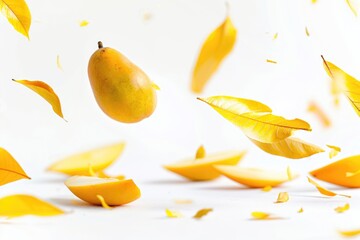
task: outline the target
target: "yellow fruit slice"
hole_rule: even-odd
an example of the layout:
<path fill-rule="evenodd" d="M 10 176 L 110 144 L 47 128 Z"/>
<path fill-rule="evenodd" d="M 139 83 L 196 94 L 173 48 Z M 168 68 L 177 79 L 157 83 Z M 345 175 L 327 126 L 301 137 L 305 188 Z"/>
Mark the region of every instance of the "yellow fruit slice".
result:
<path fill-rule="evenodd" d="M 203 158 L 193 159 L 184 160 L 176 163 L 164 166 L 164 168 L 175 173 L 191 180 L 198 181 L 211 180 L 216 178 L 222 175 L 212 167 L 216 164 L 227 165 L 236 165 L 241 159 L 244 155 L 246 151 L 229 151 L 205 156 Z"/>
<path fill-rule="evenodd" d="M 245 168 L 236 166 L 216 165 L 213 167 L 221 174 L 227 177 L 232 180 L 244 185 L 255 188 L 263 188 L 269 186 L 273 187 L 281 184 L 290 180 L 286 171 L 280 172 L 269 170 L 260 169 L 254 168 Z M 294 178 L 294 174 L 292 178 Z"/>
<path fill-rule="evenodd" d="M 357 172 L 360 168 L 360 155 L 356 155 L 354 156 L 348 157 L 335 162 L 318 169 L 312 171 L 310 174 L 317 179 L 341 186 L 353 188 L 360 188 L 360 174 L 346 174 L 349 173 L 353 173 Z"/>
<path fill-rule="evenodd" d="M 49 171 L 60 172 L 69 175 L 78 175 L 89 176 L 89 166 L 96 173 L 106 168 L 116 161 L 117 159 L 123 151 L 126 143 L 122 142 L 116 144 L 110 145 L 92 150 L 85 152 L 73 155 L 63 159 L 55 163 L 48 168 Z"/>
<path fill-rule="evenodd" d="M 98 198 L 99 194 L 107 204 L 111 206 L 116 206 L 126 204 L 134 201 L 140 197 L 141 195 L 140 189 L 137 186 L 132 179 L 123 180 L 119 180 L 115 178 L 103 178 L 84 176 L 74 176 L 69 178 L 65 181 L 65 185 L 68 187 L 71 192 L 79 198 L 88 203 L 101 206 L 103 202 Z"/>

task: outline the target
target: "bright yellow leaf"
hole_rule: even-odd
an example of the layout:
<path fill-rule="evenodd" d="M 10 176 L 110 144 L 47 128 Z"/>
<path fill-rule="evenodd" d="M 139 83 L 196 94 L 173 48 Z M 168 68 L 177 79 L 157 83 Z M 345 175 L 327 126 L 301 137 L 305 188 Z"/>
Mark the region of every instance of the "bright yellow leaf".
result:
<path fill-rule="evenodd" d="M 334 210 L 338 213 L 342 213 L 350 209 L 350 206 L 347 202 L 344 206 L 340 206 L 335 208 Z"/>
<path fill-rule="evenodd" d="M 343 231 L 339 231 L 340 234 L 345 237 L 354 237 L 358 235 L 360 235 L 360 229 L 356 229 L 358 230 Z"/>
<path fill-rule="evenodd" d="M 266 62 L 270 63 L 277 64 L 277 61 L 269 59 L 266 59 Z"/>
<path fill-rule="evenodd" d="M 79 27 L 84 27 L 88 25 L 90 23 L 86 20 L 82 20 L 83 21 L 80 21 L 79 25 L 81 26 Z"/>
<path fill-rule="evenodd" d="M 308 108 L 307 110 L 315 115 L 319 120 L 324 127 L 330 127 L 331 125 L 331 121 L 324 111 L 321 108 L 316 102 L 313 101 L 309 103 Z"/>
<path fill-rule="evenodd" d="M 330 147 L 329 157 L 330 159 L 338 155 L 338 154 L 341 150 L 341 148 L 336 146 L 330 145 L 326 145 L 329 149 Z"/>
<path fill-rule="evenodd" d="M 356 2 L 356 0 L 345 0 L 350 9 L 356 17 L 358 15 L 357 10 L 359 6 L 359 4 L 360 3 Z"/>
<path fill-rule="evenodd" d="M 204 42 L 195 65 L 193 72 L 191 84 L 191 88 L 193 92 L 197 93 L 201 93 L 206 84 L 211 77 L 217 70 L 225 58 L 232 50 L 234 46 L 236 41 L 237 31 L 234 26 L 229 16 L 228 16 L 223 23 L 210 34 Z"/>
<path fill-rule="evenodd" d="M 287 192 L 280 192 L 277 199 L 275 203 L 284 203 L 288 201 L 289 200 L 289 196 Z"/>
<path fill-rule="evenodd" d="M 278 33 L 275 33 L 273 37 L 273 40 L 276 40 L 278 37 Z"/>
<path fill-rule="evenodd" d="M 100 195 L 96 195 L 96 196 L 99 200 L 100 201 L 103 208 L 107 209 L 111 209 L 113 208 L 109 206 L 106 202 L 104 198 L 105 197 L 103 197 Z"/>
<path fill-rule="evenodd" d="M 311 155 L 323 152 L 325 151 L 321 148 L 315 145 L 306 142 L 296 138 L 289 137 L 289 138 L 272 143 L 265 143 L 251 139 L 250 140 L 257 146 L 264 151 L 271 154 L 288 158 L 293 159 L 299 159 L 311 156 Z"/>
<path fill-rule="evenodd" d="M 0 10 L 2 14 L 6 17 L 9 22 L 14 28 L 17 31 L 25 36 L 29 39 L 29 32 L 31 24 L 31 14 L 29 9 L 25 1 L 23 0 L 0 0 Z"/>
<path fill-rule="evenodd" d="M 310 174 L 320 180 L 346 187 L 355 188 L 360 188 L 360 174 L 347 174 L 350 173 L 357 173 L 360 169 L 360 155 L 354 155 L 356 156 L 351 156 L 340 160 L 318 169 L 312 171 Z"/>
<path fill-rule="evenodd" d="M 261 212 L 252 212 L 251 215 L 254 219 L 260 220 L 264 220 L 269 218 L 270 216 L 270 214 L 269 213 Z"/>
<path fill-rule="evenodd" d="M 27 215 L 46 216 L 51 216 L 63 214 L 65 213 L 62 210 L 56 207 L 51 204 L 32 196 L 28 195 L 22 195 L 12 195 L 4 197 L 0 199 L 0 216 L 11 218 L 19 217 Z"/>
<path fill-rule="evenodd" d="M 308 37 L 310 36 L 310 35 L 309 31 L 307 27 L 305 27 L 305 32 Z"/>
<path fill-rule="evenodd" d="M 304 209 L 303 211 L 303 208 L 300 208 L 298 211 L 298 213 L 303 213 Z"/>
<path fill-rule="evenodd" d="M 44 99 L 51 105 L 53 110 L 56 114 L 62 118 L 63 118 L 63 115 L 60 101 L 57 95 L 51 87 L 47 84 L 41 81 L 18 80 L 12 80 L 23 85 L 30 89 L 39 95 Z"/>
<path fill-rule="evenodd" d="M 327 189 L 321 186 L 316 182 L 308 177 L 308 182 L 315 186 L 320 193 L 324 195 L 332 197 L 335 196 L 341 196 L 349 198 L 350 198 L 352 197 L 348 195 L 338 194 Z"/>
<path fill-rule="evenodd" d="M 120 142 L 120 143 L 109 145 L 88 151 L 76 154 L 65 158 L 51 165 L 47 170 L 63 173 L 69 175 L 84 175 L 89 176 L 89 167 L 90 165 L 94 173 L 96 173 L 103 170 L 115 162 L 123 151 L 125 144 L 124 142 Z"/>
<path fill-rule="evenodd" d="M 172 218 L 178 218 L 182 217 L 182 214 L 179 212 L 167 209 L 165 211 L 167 217 Z"/>
<path fill-rule="evenodd" d="M 208 213 L 213 211 L 213 209 L 211 208 L 203 208 L 205 209 L 201 209 L 198 211 L 196 213 L 193 217 L 193 218 L 200 219 L 208 214 Z"/>
<path fill-rule="evenodd" d="M 272 190 L 272 186 L 269 185 L 264 187 L 263 186 L 262 191 L 267 192 L 268 192 Z"/>
<path fill-rule="evenodd" d="M 30 179 L 19 164 L 17 162 L 9 152 L 4 149 L 0 147 L 0 186 L 23 178 Z"/>
<path fill-rule="evenodd" d="M 203 145 L 201 145 L 197 150 L 196 154 L 195 159 L 201 159 L 205 157 L 206 155 L 206 151 Z"/>

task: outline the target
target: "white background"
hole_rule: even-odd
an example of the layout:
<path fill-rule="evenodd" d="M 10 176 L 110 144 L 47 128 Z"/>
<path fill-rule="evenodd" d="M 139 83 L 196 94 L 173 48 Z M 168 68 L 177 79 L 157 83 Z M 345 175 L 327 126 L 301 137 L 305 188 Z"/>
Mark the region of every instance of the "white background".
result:
<path fill-rule="evenodd" d="M 306 180 L 306 173 L 330 162 L 326 153 L 301 160 L 290 160 L 266 154 L 251 144 L 237 127 L 223 119 L 207 105 L 196 100 L 197 95 L 192 94 L 189 89 L 192 68 L 202 43 L 208 34 L 222 22 L 226 15 L 225 1 L 137 0 L 104 0 L 100 1 L 70 0 L 54 1 L 27 0 L 33 17 L 29 41 L 13 30 L 4 17 L 0 18 L 0 145 L 9 151 L 23 167 L 32 180 L 22 180 L 0 187 L 0 197 L 15 193 L 27 193 L 51 202 L 69 213 L 63 216 L 47 218 L 27 217 L 0 221 L 0 239 L 197 239 L 201 238 L 214 239 L 340 239 L 337 230 L 360 228 L 358 217 L 360 212 L 358 191 L 325 184 L 331 189 L 352 195 L 352 199 L 322 197 Z M 312 125 L 313 131 L 295 135 L 321 146 L 328 144 L 339 145 L 343 150 L 337 159 L 359 153 L 360 121 L 343 97 L 339 109 L 333 107 L 328 78 L 322 67 L 321 54 L 355 77 L 360 78 L 359 58 L 360 54 L 360 20 L 353 15 L 344 0 L 319 0 L 315 5 L 309 0 L 275 0 L 237 1 L 230 1 L 230 14 L 238 31 L 238 40 L 233 51 L 207 86 L 202 96 L 227 95 L 253 99 L 266 103 L 280 116 L 304 118 Z M 115 122 L 101 112 L 93 97 L 87 75 L 87 63 L 99 40 L 123 53 L 144 70 L 160 87 L 157 109 L 151 117 L 139 123 L 130 125 Z M 119 141 L 127 141 L 126 151 L 108 172 L 116 174 L 122 173 L 136 181 L 142 191 L 141 199 L 126 206 L 108 210 L 84 204 L 69 192 L 63 184 L 66 177 L 45 172 L 46 166 L 70 154 Z M 268 193 L 255 189 L 248 189 L 224 178 L 211 182 L 191 183 L 162 169 L 161 165 L 193 156 L 199 144 L 204 144 L 208 153 L 233 149 L 247 149 L 248 153 L 241 165 L 285 170 L 288 165 L 294 170 L 303 174 L 300 178 Z M 60 97 L 66 122 L 54 114 L 46 102 L 28 89 L 11 81 L 12 78 L 44 81 L 51 85 Z M 307 103 L 315 99 L 331 118 L 333 123 L 332 128 L 324 129 L 315 117 L 306 111 Z M 251 211 L 265 211 L 285 219 L 269 221 L 249 221 Z M 199 222 L 190 218 L 199 208 L 211 207 L 215 210 Z M 279 191 L 289 191 L 290 201 L 284 204 L 273 204 Z M 181 211 L 186 217 L 179 219 L 166 219 L 165 208 Z M 347 202 L 351 203 L 351 210 L 339 215 L 332 209 Z M 188 205 L 176 205 L 173 199 L 191 199 L 195 203 Z M 64 70 L 60 71 L 55 64 L 58 54 Z M 83 28 L 78 27 L 81 20 L 87 20 L 90 24 Z M 267 63 L 266 59 L 276 60 L 278 64 Z M 304 214 L 296 213 L 300 207 L 304 207 Z M 150 20 L 143 20 L 146 14 L 151 14 Z M 310 37 L 304 33 L 307 25 Z M 278 32 L 278 40 L 271 39 Z"/>

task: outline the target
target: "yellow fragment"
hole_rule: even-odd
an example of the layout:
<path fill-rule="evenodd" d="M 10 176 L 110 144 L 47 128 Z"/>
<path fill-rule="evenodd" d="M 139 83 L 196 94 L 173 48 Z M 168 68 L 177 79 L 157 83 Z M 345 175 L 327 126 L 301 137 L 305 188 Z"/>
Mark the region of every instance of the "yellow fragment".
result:
<path fill-rule="evenodd" d="M 350 209 L 350 205 L 347 203 L 343 206 L 339 206 L 334 209 L 337 213 L 342 213 Z"/>
<path fill-rule="evenodd" d="M 182 217 L 182 214 L 180 212 L 174 211 L 167 209 L 164 211 L 166 212 L 166 216 L 170 218 L 178 218 Z"/>
<path fill-rule="evenodd" d="M 271 191 L 272 190 L 272 186 L 270 185 L 264 187 L 263 186 L 262 191 L 267 192 Z"/>
<path fill-rule="evenodd" d="M 109 206 L 106 202 L 104 198 L 100 195 L 96 195 L 96 196 L 99 200 L 100 201 L 103 208 L 107 209 L 111 209 L 113 208 Z"/>
<path fill-rule="evenodd" d="M 280 192 L 278 196 L 277 201 L 273 203 L 284 203 L 288 201 L 289 200 L 289 196 L 287 192 Z"/>
<path fill-rule="evenodd" d="M 208 213 L 213 211 L 213 209 L 211 208 L 205 208 L 203 209 L 202 209 L 198 211 L 197 212 L 193 217 L 194 218 L 199 219 L 203 217 L 208 214 Z"/>

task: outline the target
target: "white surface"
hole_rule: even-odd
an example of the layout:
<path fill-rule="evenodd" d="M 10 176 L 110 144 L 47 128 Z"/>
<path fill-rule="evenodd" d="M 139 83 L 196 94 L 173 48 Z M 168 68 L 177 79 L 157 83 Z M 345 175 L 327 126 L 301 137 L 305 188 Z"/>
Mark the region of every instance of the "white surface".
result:
<path fill-rule="evenodd" d="M 189 92 L 189 84 L 192 67 L 203 40 L 225 17 L 225 1 L 136 0 L 130 1 L 89 1 L 81 0 L 43 1 L 27 0 L 33 16 L 29 41 L 14 31 L 4 18 L 0 19 L 1 51 L 0 62 L 0 145 L 10 151 L 31 177 L 31 181 L 23 180 L 0 187 L 0 196 L 16 193 L 28 193 L 52 202 L 69 213 L 63 216 L 48 218 L 27 217 L 0 221 L 0 239 L 109 239 L 224 239 L 341 239 L 336 230 L 359 228 L 359 191 L 324 185 L 340 192 L 352 195 L 352 199 L 322 197 L 306 180 L 305 173 L 330 162 L 326 153 L 306 159 L 294 161 L 266 154 L 251 144 L 238 128 L 229 123 Z M 360 78 L 359 60 L 360 52 L 359 19 L 353 16 L 344 1 L 332 0 L 320 0 L 313 6 L 310 0 L 267 0 L 247 1 L 230 1 L 232 19 L 238 30 L 238 40 L 234 50 L 207 86 L 204 96 L 227 94 L 261 101 L 272 107 L 275 113 L 289 117 L 304 118 L 312 124 L 313 132 L 300 133 L 296 135 L 321 146 L 332 144 L 341 146 L 343 151 L 338 158 L 359 153 L 360 131 L 360 120 L 342 97 L 340 109 L 334 109 L 329 91 L 329 81 L 322 67 L 321 54 L 354 76 Z M 162 88 L 158 95 L 158 106 L 154 115 L 141 123 L 130 125 L 114 122 L 103 114 L 95 103 L 87 77 L 87 62 L 99 41 L 122 52 L 143 69 Z M 142 191 L 142 198 L 130 205 L 110 210 L 81 204 L 63 185 L 64 178 L 45 172 L 46 167 L 60 158 L 76 152 L 118 141 L 125 140 L 128 144 L 120 160 L 109 171 L 113 173 L 122 173 L 134 179 Z M 192 156 L 199 144 L 204 144 L 208 153 L 232 149 L 247 149 L 248 153 L 241 165 L 258 166 L 282 170 L 288 166 L 304 175 L 300 178 L 268 193 L 245 188 L 223 178 L 214 182 L 190 183 L 162 169 L 161 165 Z M 38 79 L 49 83 L 59 95 L 67 123 L 55 115 L 47 103 L 26 88 L 11 81 L 11 79 Z M 315 117 L 306 112 L 307 102 L 316 99 L 333 120 L 333 128 L 323 129 Z M 249 220 L 251 211 L 264 211 L 276 214 L 284 220 L 262 221 Z M 215 210 L 199 222 L 191 218 L 197 209 L 211 206 Z M 165 219 L 165 208 L 182 211 L 186 217 L 179 219 Z M 284 204 L 273 204 L 279 191 L 289 191 L 291 200 Z M 351 210 L 339 215 L 332 209 L 347 202 L 351 203 Z M 195 203 L 188 205 L 175 205 L 173 199 L 192 199 Z M 56 57 L 59 53 L 64 72 L 56 68 Z M 82 29 L 77 25 L 84 18 L 91 23 Z M 150 13 L 153 17 L 145 22 L 143 18 L 145 13 Z M 277 65 L 264 62 L 268 58 L 278 61 Z M 310 30 L 310 37 L 305 36 L 305 25 Z M 296 213 L 300 207 L 304 207 L 304 214 Z M 271 36 L 279 32 L 278 39 L 274 41 Z"/>

